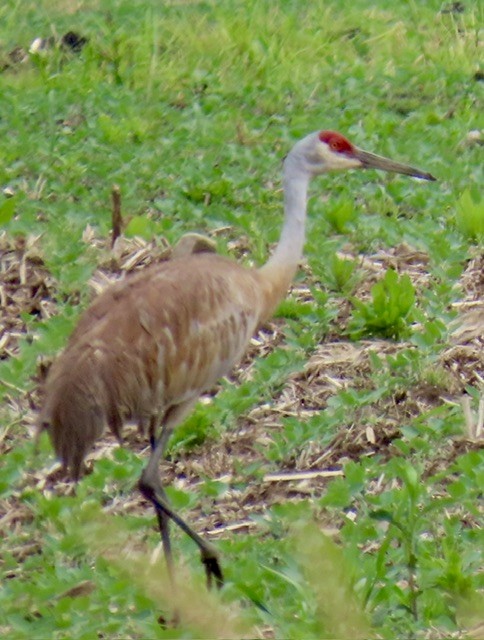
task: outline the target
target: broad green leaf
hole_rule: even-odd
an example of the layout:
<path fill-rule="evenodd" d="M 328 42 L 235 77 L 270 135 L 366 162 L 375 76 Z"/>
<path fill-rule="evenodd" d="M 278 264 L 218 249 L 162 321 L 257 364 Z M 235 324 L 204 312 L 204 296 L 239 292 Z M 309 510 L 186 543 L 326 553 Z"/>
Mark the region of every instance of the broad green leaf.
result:
<path fill-rule="evenodd" d="M 151 220 L 145 216 L 134 216 L 129 222 L 124 232 L 126 236 L 130 237 L 135 236 L 139 236 L 146 239 L 151 239 L 154 234 L 154 226 Z"/>
<path fill-rule="evenodd" d="M 484 201 L 476 194 L 472 194 L 468 188 L 460 197 L 457 203 L 457 211 L 456 215 L 458 228 L 468 237 L 474 240 L 480 241 L 484 241 Z"/>
<path fill-rule="evenodd" d="M 14 214 L 15 210 L 15 198 L 9 198 L 3 201 L 0 205 L 0 225 L 3 225 L 9 222 L 12 218 Z"/>

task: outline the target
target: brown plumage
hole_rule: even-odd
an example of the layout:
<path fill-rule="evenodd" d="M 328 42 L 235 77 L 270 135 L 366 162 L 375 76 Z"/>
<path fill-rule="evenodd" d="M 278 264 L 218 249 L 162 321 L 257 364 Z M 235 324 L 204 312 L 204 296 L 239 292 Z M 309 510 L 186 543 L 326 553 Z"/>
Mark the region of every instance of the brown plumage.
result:
<path fill-rule="evenodd" d="M 250 271 L 223 257 L 211 253 L 172 260 L 153 266 L 106 289 L 83 314 L 62 356 L 54 363 L 46 385 L 46 399 L 41 419 L 48 424 L 56 451 L 75 479 L 79 479 L 83 460 L 107 424 L 118 438 L 123 424 L 126 420 L 137 420 L 145 423 L 168 408 L 196 400 L 203 391 L 207 390 L 240 359 L 259 322 L 269 316 L 276 301 L 284 293 L 268 286 L 257 270 Z M 285 282 L 279 283 L 279 288 L 288 286 Z"/>
<path fill-rule="evenodd" d="M 359 150 L 339 134 L 325 131 L 309 135 L 294 146 L 284 164 L 285 219 L 280 241 L 269 261 L 259 269 L 249 269 L 216 254 L 200 254 L 182 257 L 146 269 L 106 289 L 83 314 L 64 351 L 52 367 L 46 383 L 45 402 L 39 418 L 40 427 L 48 430 L 56 453 L 75 481 L 81 476 L 85 457 L 106 426 L 120 439 L 124 421 L 135 420 L 142 426 L 149 425 L 152 454 L 139 482 L 141 492 L 155 506 L 169 572 L 173 580 L 173 570 L 168 525 L 170 518 L 193 539 L 200 549 L 210 586 L 213 576 L 220 587 L 223 580 L 217 550 L 189 527 L 169 505 L 159 477 L 159 464 L 171 432 L 191 410 L 201 393 L 209 389 L 239 361 L 257 327 L 270 316 L 289 288 L 301 257 L 304 238 L 307 187 L 311 177 L 335 169 L 373 167 L 433 180 L 429 174 Z"/>

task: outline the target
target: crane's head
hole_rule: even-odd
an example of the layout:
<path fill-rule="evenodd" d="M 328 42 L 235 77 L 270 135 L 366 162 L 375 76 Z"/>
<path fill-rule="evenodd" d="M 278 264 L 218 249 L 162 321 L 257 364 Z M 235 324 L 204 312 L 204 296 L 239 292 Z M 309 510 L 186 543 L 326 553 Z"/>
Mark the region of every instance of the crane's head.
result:
<path fill-rule="evenodd" d="M 288 157 L 293 156 L 296 161 L 303 166 L 305 171 L 313 175 L 318 175 L 329 171 L 362 168 L 372 168 L 407 175 L 418 178 L 432 181 L 436 180 L 431 174 L 415 168 L 369 152 L 364 151 L 358 148 L 342 135 L 333 131 L 325 130 L 311 134 L 297 143 Z"/>

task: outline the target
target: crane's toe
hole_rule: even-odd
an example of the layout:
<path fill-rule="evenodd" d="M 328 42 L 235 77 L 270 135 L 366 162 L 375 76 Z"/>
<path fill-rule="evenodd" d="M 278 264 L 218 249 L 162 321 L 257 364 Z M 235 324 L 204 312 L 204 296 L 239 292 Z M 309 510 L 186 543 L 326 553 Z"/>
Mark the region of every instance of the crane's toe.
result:
<path fill-rule="evenodd" d="M 207 587 L 211 589 L 214 578 L 215 580 L 215 586 L 219 589 L 224 585 L 224 579 L 219 557 L 219 551 L 212 545 L 208 544 L 203 548 L 201 550 L 201 558 L 205 568 L 207 580 Z"/>

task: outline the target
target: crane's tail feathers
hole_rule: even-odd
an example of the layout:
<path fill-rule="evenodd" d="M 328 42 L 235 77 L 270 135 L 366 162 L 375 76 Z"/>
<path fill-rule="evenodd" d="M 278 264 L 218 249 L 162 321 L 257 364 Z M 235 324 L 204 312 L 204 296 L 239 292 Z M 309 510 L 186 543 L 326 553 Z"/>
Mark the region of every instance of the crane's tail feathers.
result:
<path fill-rule="evenodd" d="M 77 481 L 82 475 L 85 457 L 96 441 L 104 433 L 105 416 L 101 406 L 95 402 L 90 394 L 79 393 L 79 388 L 78 393 L 68 394 L 55 393 L 50 396 L 49 401 L 39 417 L 36 434 L 36 443 L 43 431 L 47 431 L 56 454 L 73 480 Z"/>

